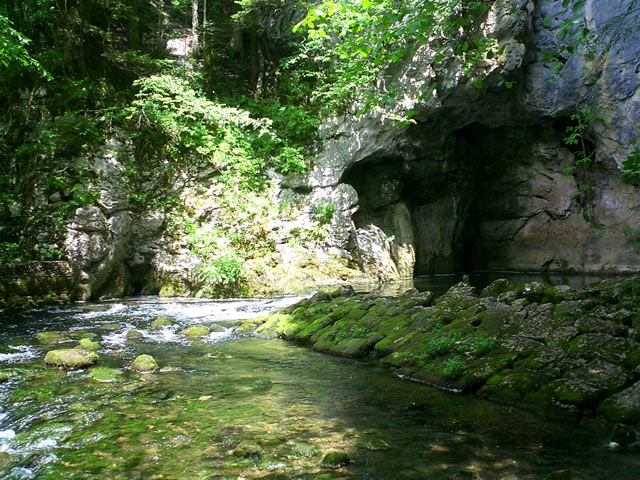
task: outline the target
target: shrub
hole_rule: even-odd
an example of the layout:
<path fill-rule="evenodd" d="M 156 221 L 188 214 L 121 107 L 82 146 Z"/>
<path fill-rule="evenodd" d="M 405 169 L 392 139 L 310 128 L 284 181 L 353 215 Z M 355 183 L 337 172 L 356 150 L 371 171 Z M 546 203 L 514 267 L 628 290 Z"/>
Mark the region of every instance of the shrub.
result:
<path fill-rule="evenodd" d="M 460 358 L 455 357 L 446 360 L 443 365 L 442 374 L 450 378 L 454 379 L 462 375 L 466 369 L 466 363 Z"/>

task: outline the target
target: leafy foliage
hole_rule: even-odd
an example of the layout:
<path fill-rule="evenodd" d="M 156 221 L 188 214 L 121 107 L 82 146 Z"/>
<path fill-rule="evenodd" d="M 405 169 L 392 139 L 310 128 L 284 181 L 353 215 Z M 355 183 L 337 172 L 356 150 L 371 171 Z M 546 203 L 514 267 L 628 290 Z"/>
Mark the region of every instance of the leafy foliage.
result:
<path fill-rule="evenodd" d="M 585 220 L 597 227 L 594 215 L 594 188 L 595 188 L 593 175 L 595 150 L 589 146 L 587 141 L 586 136 L 593 123 L 606 120 L 606 116 L 595 112 L 588 108 L 583 108 L 571 116 L 572 123 L 566 127 L 566 135 L 563 140 L 565 144 L 574 149 L 575 159 L 572 164 L 563 171 L 567 174 L 572 174 L 583 183 L 573 195 L 579 199 L 583 207 L 583 215 Z"/>
<path fill-rule="evenodd" d="M 452 59 L 459 61 L 464 75 L 471 78 L 475 66 L 485 59 L 489 59 L 500 53 L 495 39 L 486 38 L 478 27 L 480 19 L 493 1 L 455 1 L 443 0 L 428 2 L 417 0 L 400 1 L 392 0 L 325 0 L 316 5 L 312 5 L 305 19 L 296 28 L 305 30 L 307 38 L 301 52 L 291 63 L 316 65 L 318 83 L 311 100 L 320 104 L 324 114 L 345 112 L 355 100 L 359 102 L 361 113 L 387 103 L 395 103 L 400 94 L 399 85 L 386 83 L 384 74 L 387 68 L 409 57 L 422 45 L 430 46 L 425 52 L 431 65 L 438 71 Z M 426 98 L 438 86 L 427 81 L 421 88 L 422 98 Z M 481 77 L 475 80 L 477 88 L 482 88 Z"/>
<path fill-rule="evenodd" d="M 640 183 L 640 148 L 636 142 L 635 146 L 627 158 L 623 163 L 623 168 L 624 170 L 621 177 L 625 182 L 631 184 L 635 184 Z"/>
<path fill-rule="evenodd" d="M 211 263 L 202 263 L 198 265 L 196 274 L 199 279 L 206 281 L 215 287 L 229 288 L 237 286 L 243 278 L 244 274 L 243 265 L 243 261 L 233 254 L 227 254 L 214 259 Z"/>
<path fill-rule="evenodd" d="M 13 28 L 11 26 L 8 18 L 0 14 L 0 66 L 7 67 L 14 63 L 20 64 L 24 67 L 33 67 L 46 78 L 51 79 L 49 73 L 41 66 L 39 62 L 30 55 L 27 49 L 30 40 Z"/>
<path fill-rule="evenodd" d="M 332 219 L 335 212 L 335 208 L 333 203 L 329 202 L 320 202 L 322 203 L 315 204 L 312 208 L 312 218 L 316 221 L 321 225 L 325 225 L 330 223 Z"/>
<path fill-rule="evenodd" d="M 551 50 L 549 49 L 542 51 L 543 60 L 550 62 L 552 70 L 554 71 L 558 78 L 562 76 L 562 70 L 566 62 L 571 56 L 578 55 L 584 57 L 587 61 L 591 61 L 595 58 L 596 52 L 596 43 L 592 32 L 588 27 L 583 11 L 585 6 L 585 0 L 562 0 L 562 10 L 557 14 L 567 18 L 558 25 L 554 25 L 554 34 L 561 42 L 558 49 Z M 552 19 L 548 17 L 543 20 L 543 26 L 548 28 L 552 26 Z"/>
<path fill-rule="evenodd" d="M 211 164 L 221 172 L 226 180 L 248 190 L 257 190 L 263 187 L 267 168 L 274 167 L 285 173 L 292 171 L 303 171 L 307 169 L 300 150 L 290 146 L 276 135 L 268 119 L 253 119 L 248 111 L 227 106 L 208 99 L 201 93 L 197 91 L 184 79 L 169 75 L 157 75 L 139 79 L 134 84 L 140 89 L 126 114 L 132 129 L 137 129 L 137 137 L 151 139 L 155 151 L 179 164 L 182 168 L 205 163 Z"/>

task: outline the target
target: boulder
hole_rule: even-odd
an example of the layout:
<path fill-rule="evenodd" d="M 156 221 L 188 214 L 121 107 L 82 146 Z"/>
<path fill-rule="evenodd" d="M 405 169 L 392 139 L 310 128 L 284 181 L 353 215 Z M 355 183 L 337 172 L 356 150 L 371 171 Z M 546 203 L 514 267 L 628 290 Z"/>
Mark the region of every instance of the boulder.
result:
<path fill-rule="evenodd" d="M 198 326 L 193 326 L 186 329 L 181 332 L 181 335 L 190 338 L 200 338 L 208 336 L 211 333 L 208 327 L 201 325 L 196 325 Z"/>
<path fill-rule="evenodd" d="M 36 342 L 42 345 L 52 345 L 62 343 L 71 342 L 70 338 L 69 338 L 62 334 L 58 332 L 40 332 L 35 335 Z"/>
<path fill-rule="evenodd" d="M 72 370 L 83 368 L 94 364 L 99 360 L 99 356 L 95 353 L 79 349 L 63 349 L 61 350 L 52 350 L 47 353 L 45 359 L 45 364 L 51 366 Z"/>
<path fill-rule="evenodd" d="M 100 346 L 100 344 L 87 338 L 83 338 L 82 340 L 81 338 L 79 345 L 75 348 L 89 351 L 95 351 L 99 350 Z"/>
<path fill-rule="evenodd" d="M 155 359 L 150 355 L 145 354 L 137 356 L 131 366 L 131 369 L 140 373 L 150 373 L 155 371 L 158 369 L 158 365 Z"/>
<path fill-rule="evenodd" d="M 323 457 L 322 464 L 323 466 L 331 468 L 339 468 L 348 465 L 351 461 L 349 455 L 343 452 L 334 451 L 328 453 Z"/>
<path fill-rule="evenodd" d="M 150 327 L 151 329 L 155 330 L 170 326 L 171 326 L 175 323 L 166 317 L 157 317 L 152 323 Z"/>

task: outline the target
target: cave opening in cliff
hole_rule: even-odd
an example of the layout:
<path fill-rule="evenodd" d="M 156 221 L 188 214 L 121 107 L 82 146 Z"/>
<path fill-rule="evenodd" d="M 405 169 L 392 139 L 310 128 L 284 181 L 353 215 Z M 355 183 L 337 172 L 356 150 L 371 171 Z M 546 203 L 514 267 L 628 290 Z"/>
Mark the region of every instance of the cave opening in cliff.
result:
<path fill-rule="evenodd" d="M 359 210 L 353 217 L 357 229 L 364 229 L 374 224 L 396 243 L 410 241 L 415 256 L 413 276 L 498 270 L 545 271 L 551 257 L 546 248 L 571 240 L 558 225 L 571 215 L 576 203 L 584 203 L 583 210 L 588 212 L 589 190 L 582 187 L 588 180 L 589 171 L 578 171 L 568 176 L 567 169 L 578 156 L 565 145 L 566 125 L 550 122 L 539 125 L 487 127 L 479 123 L 470 124 L 451 133 L 447 139 L 434 147 L 425 148 L 406 158 L 388 157 L 365 160 L 351 167 L 341 179 L 355 188 L 359 198 Z M 406 210 L 409 216 L 403 217 L 401 210 Z M 594 148 L 586 139 L 587 149 Z M 541 239 L 546 239 L 548 245 L 540 244 Z"/>

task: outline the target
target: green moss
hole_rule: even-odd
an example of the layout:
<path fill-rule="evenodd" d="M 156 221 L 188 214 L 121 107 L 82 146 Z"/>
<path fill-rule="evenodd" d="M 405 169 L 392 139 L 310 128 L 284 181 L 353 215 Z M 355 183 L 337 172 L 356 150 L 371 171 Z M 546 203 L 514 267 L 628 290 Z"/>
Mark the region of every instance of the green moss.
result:
<path fill-rule="evenodd" d="M 87 338 L 82 338 L 84 339 L 80 340 L 80 344 L 76 348 L 88 351 L 95 351 L 99 350 L 100 346 L 100 344 Z"/>
<path fill-rule="evenodd" d="M 290 458 L 311 458 L 319 455 L 320 451 L 318 447 L 314 445 L 308 443 L 302 442 L 293 442 L 287 455 Z"/>
<path fill-rule="evenodd" d="M 282 336 L 286 338 L 292 336 L 302 328 L 291 314 L 276 313 L 268 316 L 266 322 L 257 329 L 258 333 L 276 336 Z"/>
<path fill-rule="evenodd" d="M 144 337 L 143 333 L 139 331 L 134 329 L 129 329 L 126 334 L 126 338 L 129 340 L 138 340 Z"/>
<path fill-rule="evenodd" d="M 323 458 L 322 463 L 323 466 L 331 468 L 339 468 L 348 465 L 351 461 L 349 455 L 343 452 L 334 452 L 336 451 L 327 453 Z"/>
<path fill-rule="evenodd" d="M 459 340 L 458 336 L 451 336 L 446 335 L 442 336 L 436 337 L 424 343 L 420 349 L 421 353 L 429 355 L 433 357 L 437 357 L 445 355 L 453 351 L 454 347 Z"/>
<path fill-rule="evenodd" d="M 99 366 L 92 368 L 89 374 L 90 378 L 95 381 L 101 383 L 116 383 L 122 380 L 122 373 L 120 370 L 112 368 Z"/>
<path fill-rule="evenodd" d="M 151 323 L 150 328 L 154 330 L 160 329 L 166 327 L 171 326 L 174 324 L 171 320 L 166 317 L 158 317 Z"/>
<path fill-rule="evenodd" d="M 336 320 L 327 315 L 322 315 L 309 323 L 301 327 L 299 331 L 295 335 L 296 340 L 301 341 L 306 341 L 310 339 L 316 332 L 329 326 L 333 324 Z M 306 322 L 309 322 L 308 316 L 307 318 Z"/>
<path fill-rule="evenodd" d="M 598 412 L 604 415 L 605 417 L 614 422 L 620 422 L 630 424 L 637 424 L 640 420 L 640 407 L 637 405 L 621 405 L 612 397 L 602 402 L 598 408 Z"/>
<path fill-rule="evenodd" d="M 38 332 L 35 337 L 37 343 L 44 345 L 52 345 L 56 344 L 69 342 L 71 341 L 68 337 L 61 334 L 57 332 Z"/>
<path fill-rule="evenodd" d="M 257 443 L 245 440 L 241 442 L 237 445 L 233 451 L 234 455 L 238 457 L 244 458 L 253 457 L 261 457 L 264 453 L 264 449 Z"/>
<path fill-rule="evenodd" d="M 96 353 L 77 349 L 65 349 L 61 350 L 52 350 L 48 352 L 45 358 L 45 364 L 51 366 L 63 368 L 71 370 L 77 369 L 92 365 L 98 361 L 99 357 Z"/>
<path fill-rule="evenodd" d="M 237 332 L 242 335 L 248 335 L 255 332 L 260 324 L 248 321 L 243 323 L 237 328 Z"/>
<path fill-rule="evenodd" d="M 526 373 L 519 373 L 512 370 L 508 370 L 492 375 L 480 390 L 481 393 L 487 394 L 499 398 L 503 398 L 514 401 L 518 400 L 535 391 L 539 386 L 534 377 Z"/>
<path fill-rule="evenodd" d="M 9 374 L 2 372 L 0 372 L 0 384 L 8 381 L 10 377 Z"/>
<path fill-rule="evenodd" d="M 158 365 L 155 359 L 150 355 L 144 354 L 137 357 L 131 365 L 131 369 L 140 373 L 147 373 L 156 371 L 158 369 Z"/>
<path fill-rule="evenodd" d="M 198 326 L 193 326 L 186 329 L 181 332 L 181 335 L 190 338 L 200 338 L 208 336 L 211 333 L 208 327 L 201 325 L 196 325 Z"/>

